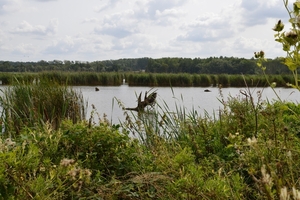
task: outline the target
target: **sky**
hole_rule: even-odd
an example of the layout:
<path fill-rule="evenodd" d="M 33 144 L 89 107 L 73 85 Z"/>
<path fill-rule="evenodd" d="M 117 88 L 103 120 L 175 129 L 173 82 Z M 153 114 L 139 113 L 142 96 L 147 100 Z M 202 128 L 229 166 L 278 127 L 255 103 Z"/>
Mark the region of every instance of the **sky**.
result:
<path fill-rule="evenodd" d="M 229 57 L 252 58 L 255 52 L 263 50 L 267 58 L 275 58 L 279 56 L 284 56 L 281 45 L 273 40 L 275 33 L 272 29 L 279 19 L 288 25 L 288 15 L 282 0 L 0 0 L 0 60 L 13 61 L 32 62 L 57 60 L 82 61 L 91 61 L 112 60 L 126 58 L 140 58 L 144 57 L 155 58 L 170 57 L 201 58 L 225 56 Z"/>

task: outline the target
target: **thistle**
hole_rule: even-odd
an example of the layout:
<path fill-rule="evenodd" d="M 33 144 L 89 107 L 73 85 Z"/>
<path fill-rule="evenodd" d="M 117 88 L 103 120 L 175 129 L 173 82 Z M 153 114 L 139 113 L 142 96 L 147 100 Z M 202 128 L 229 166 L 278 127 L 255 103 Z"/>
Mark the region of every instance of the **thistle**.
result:
<path fill-rule="evenodd" d="M 279 32 L 283 30 L 284 29 L 284 25 L 280 19 L 275 25 L 273 29 L 274 31 Z"/>

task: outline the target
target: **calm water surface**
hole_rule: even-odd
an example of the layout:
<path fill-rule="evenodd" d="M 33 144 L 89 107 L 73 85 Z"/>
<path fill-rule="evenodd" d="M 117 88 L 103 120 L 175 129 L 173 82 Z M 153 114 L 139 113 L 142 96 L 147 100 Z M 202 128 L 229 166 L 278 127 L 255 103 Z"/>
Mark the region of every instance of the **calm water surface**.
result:
<path fill-rule="evenodd" d="M 82 92 L 84 99 L 88 102 L 87 117 L 89 119 L 92 109 L 92 104 L 94 105 L 101 118 L 104 113 L 113 124 L 116 124 L 125 119 L 123 110 L 118 104 L 116 100 L 117 98 L 126 107 L 137 107 L 137 96 L 143 91 L 142 97 L 146 91 L 152 89 L 157 91 L 157 103 L 160 105 L 167 105 L 170 109 L 170 111 L 175 111 L 176 107 L 185 108 L 187 113 L 188 112 L 195 110 L 202 115 L 206 112 L 211 115 L 223 107 L 219 100 L 222 99 L 218 88 L 185 87 L 174 87 L 176 88 L 164 87 L 153 88 L 147 87 L 130 87 L 126 85 L 115 87 L 98 87 L 100 91 L 95 91 L 95 87 L 89 86 L 77 86 L 72 88 Z M 282 100 L 298 102 L 300 101 L 300 92 L 294 89 L 280 88 L 275 89 Z M 255 100 L 257 100 L 257 92 L 262 91 L 262 99 L 274 100 L 277 97 L 271 88 L 250 88 L 250 91 Z M 245 88 L 223 88 L 222 93 L 225 101 L 229 95 L 234 97 L 239 96 L 241 90 L 249 90 Z M 208 89 L 212 92 L 204 92 L 205 89 Z"/>

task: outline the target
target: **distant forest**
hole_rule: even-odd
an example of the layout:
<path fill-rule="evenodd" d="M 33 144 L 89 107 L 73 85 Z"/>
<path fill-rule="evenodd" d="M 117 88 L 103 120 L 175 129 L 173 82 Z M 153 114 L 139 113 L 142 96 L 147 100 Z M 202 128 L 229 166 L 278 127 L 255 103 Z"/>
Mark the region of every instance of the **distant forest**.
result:
<path fill-rule="evenodd" d="M 49 71 L 92 72 L 141 72 L 141 71 L 149 73 L 179 73 L 202 74 L 261 74 L 261 70 L 257 67 L 255 58 L 247 59 L 243 58 L 227 57 L 220 56 L 222 57 L 196 58 L 170 58 L 170 57 L 155 59 L 144 57 L 146 58 L 134 58 L 113 60 L 97 61 L 92 62 L 72 61 L 67 60 L 61 61 L 60 60 L 46 61 L 42 60 L 37 62 L 22 62 L 0 61 L 0 72 L 36 72 Z M 286 74 L 291 73 L 278 57 L 275 59 L 268 59 L 265 65 L 267 66 L 266 74 Z"/>

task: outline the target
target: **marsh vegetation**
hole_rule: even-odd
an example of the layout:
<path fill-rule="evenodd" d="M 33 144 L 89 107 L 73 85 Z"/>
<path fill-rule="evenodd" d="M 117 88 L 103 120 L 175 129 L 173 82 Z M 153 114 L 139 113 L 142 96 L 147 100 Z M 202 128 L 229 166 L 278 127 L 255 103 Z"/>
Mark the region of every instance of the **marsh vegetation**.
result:
<path fill-rule="evenodd" d="M 97 109 L 93 110 L 89 120 L 83 119 L 84 107 L 80 94 L 61 86 L 55 85 L 51 82 L 41 81 L 31 85 L 16 84 L 3 91 L 4 95 L 1 100 L 4 110 L 1 123 L 6 127 L 1 137 L 0 156 L 2 161 L 0 165 L 0 199 L 86 199 L 90 198 L 99 199 L 253 199 L 278 199 L 285 190 L 289 196 L 299 195 L 298 187 L 300 166 L 299 130 L 300 126 L 299 120 L 300 108 L 297 104 L 279 101 L 271 102 L 261 100 L 261 93 L 253 94 L 251 88 L 240 96 L 224 99 L 220 87 L 220 98 L 223 106 L 219 119 L 208 115 L 200 117 L 196 111 L 187 112 L 184 108 L 178 107 L 174 110 L 169 110 L 167 101 L 155 109 L 149 108 L 137 115 L 125 110 L 126 120 L 119 124 L 110 124 L 105 118 L 97 122 Z M 51 94 L 54 98 L 47 98 Z"/>
<path fill-rule="evenodd" d="M 193 74 L 181 73 L 177 74 L 167 73 L 143 73 L 145 72 L 135 73 L 131 72 L 125 73 L 120 73 L 116 72 L 106 73 L 82 72 L 54 72 L 28 73 L 0 73 L 0 79 L 4 85 L 13 85 L 16 79 L 20 82 L 28 83 L 29 84 L 35 82 L 40 79 L 44 79 L 61 85 L 78 86 L 119 86 L 125 83 L 131 86 L 167 87 L 205 87 L 222 85 L 222 87 L 243 87 L 247 86 L 252 87 L 262 87 L 269 86 L 265 76 L 267 76 L 268 80 L 272 82 L 276 82 L 278 87 L 287 87 L 287 83 L 293 83 L 294 79 L 293 75 L 263 75 L 265 74 L 257 75 L 252 75 L 214 74 Z"/>
<path fill-rule="evenodd" d="M 291 199 L 300 199 L 300 133 L 300 105 L 278 99 L 273 101 L 262 100 L 262 92 L 254 93 L 251 87 L 263 83 L 273 88 L 279 85 L 281 80 L 300 91 L 298 75 L 300 42 L 299 29 L 300 4 L 297 0 L 293 5 L 293 10 L 288 10 L 288 0 L 283 0 L 284 4 L 290 16 L 291 32 L 283 32 L 284 26 L 280 20 L 274 27 L 276 41 L 281 43 L 287 55 L 283 60 L 294 79 L 286 81 L 285 76 L 278 76 L 276 80 L 266 74 L 267 66 L 263 51 L 256 52 L 255 57 L 259 68 L 263 71 L 265 81 L 257 81 L 256 77 L 241 76 L 234 79 L 225 74 L 219 75 L 194 75 L 180 74 L 168 77 L 157 74 L 125 74 L 128 84 L 142 83 L 157 86 L 164 84 L 171 87 L 177 83 L 183 86 L 195 85 L 203 80 L 208 85 L 217 85 L 219 89 L 219 99 L 223 106 L 218 117 L 208 115 L 200 116 L 195 110 L 187 111 L 178 105 L 175 110 L 170 110 L 167 102 L 157 105 L 155 109 L 147 109 L 134 116 L 130 110 L 124 110 L 127 119 L 119 124 L 111 124 L 104 118 L 98 120 L 96 108 L 92 112 L 89 120 L 83 119 L 84 105 L 80 94 L 61 84 L 79 83 L 75 77 L 64 79 L 64 74 L 53 72 L 52 76 L 24 74 L 20 77 L 16 76 L 12 86 L 4 90 L 0 102 L 3 109 L 1 118 L 2 132 L 0 139 L 0 199 L 267 199 L 271 200 L 276 199 L 286 200 Z M 246 88 L 239 96 L 224 98 L 221 85 L 233 87 L 233 83 L 245 84 Z M 100 79 L 104 82 L 118 85 L 123 78 L 123 74 L 107 74 L 108 79 Z M 97 80 L 99 74 L 86 73 L 79 76 L 87 75 L 85 81 Z M 123 107 L 122 102 L 118 101 L 120 107 Z M 94 82 L 97 86 L 100 82 Z"/>

